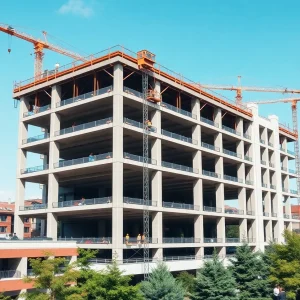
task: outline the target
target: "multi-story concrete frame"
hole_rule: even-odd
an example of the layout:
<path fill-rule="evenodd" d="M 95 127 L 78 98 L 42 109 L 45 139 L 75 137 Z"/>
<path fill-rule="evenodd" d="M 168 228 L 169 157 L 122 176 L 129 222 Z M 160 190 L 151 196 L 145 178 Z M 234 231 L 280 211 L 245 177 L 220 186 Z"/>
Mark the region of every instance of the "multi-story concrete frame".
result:
<path fill-rule="evenodd" d="M 28 81 L 15 87 L 14 98 L 20 99 L 20 109 L 16 215 L 15 220 L 15 230 L 19 236 L 23 236 L 23 220 L 28 216 L 45 220 L 47 236 L 54 238 L 73 238 L 90 243 L 84 247 L 100 248 L 99 259 L 117 258 L 121 263 L 133 258 L 139 260 L 142 243 L 137 243 L 137 235 L 143 231 L 142 172 L 142 79 L 136 58 L 121 51 L 116 51 L 88 63 L 65 70 L 52 72 L 37 82 Z M 212 253 L 213 248 L 217 249 L 220 255 L 226 255 L 230 249 L 245 240 L 255 249 L 263 249 L 272 240 L 283 241 L 282 232 L 285 227 L 291 229 L 294 222 L 300 222 L 291 218 L 289 199 L 297 196 L 297 192 L 290 190 L 290 179 L 295 180 L 296 174 L 288 168 L 288 162 L 295 158 L 288 145 L 296 141 L 296 134 L 279 124 L 277 116 L 271 116 L 267 119 L 259 117 L 257 106 L 251 105 L 247 108 L 238 107 L 217 97 L 202 91 L 172 74 L 161 71 L 158 65 L 149 76 L 151 88 L 162 94 L 162 102 L 158 104 L 148 103 L 152 126 L 150 130 L 151 156 L 149 160 L 150 180 L 151 241 L 150 246 L 153 260 L 162 259 L 192 259 L 190 265 L 183 263 L 179 268 L 196 269 L 195 260 L 200 262 L 203 257 Z M 44 184 L 43 203 L 37 207 L 24 205 L 25 182 Z M 39 167 L 30 168 L 26 163 L 26 152 L 42 153 L 45 163 Z M 27 134 L 29 125 L 40 126 L 44 133 L 40 136 L 30 138 Z M 226 237 L 227 225 L 239 225 L 239 238 Z M 234 199 L 238 204 L 238 209 L 234 210 L 226 208 Z M 127 272 L 140 273 L 135 268 Z M 128 233 L 129 241 L 123 239 Z M 91 236 L 97 239 L 83 239 Z"/>

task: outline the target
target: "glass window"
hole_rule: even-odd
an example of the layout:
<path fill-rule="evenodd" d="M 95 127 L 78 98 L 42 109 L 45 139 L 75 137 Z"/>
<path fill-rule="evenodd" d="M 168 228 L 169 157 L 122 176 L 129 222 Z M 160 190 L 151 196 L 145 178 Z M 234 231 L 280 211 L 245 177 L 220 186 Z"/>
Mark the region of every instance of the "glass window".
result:
<path fill-rule="evenodd" d="M 7 220 L 7 216 L 3 215 L 0 215 L 0 221 L 6 221 Z"/>
<path fill-rule="evenodd" d="M 26 223 L 29 222 L 29 218 L 24 218 L 24 222 Z"/>
<path fill-rule="evenodd" d="M 0 226 L 0 231 L 1 233 L 5 233 L 6 232 L 6 228 L 8 228 L 4 226 Z"/>
<path fill-rule="evenodd" d="M 29 227 L 25 227 L 24 230 L 25 233 L 29 233 Z"/>

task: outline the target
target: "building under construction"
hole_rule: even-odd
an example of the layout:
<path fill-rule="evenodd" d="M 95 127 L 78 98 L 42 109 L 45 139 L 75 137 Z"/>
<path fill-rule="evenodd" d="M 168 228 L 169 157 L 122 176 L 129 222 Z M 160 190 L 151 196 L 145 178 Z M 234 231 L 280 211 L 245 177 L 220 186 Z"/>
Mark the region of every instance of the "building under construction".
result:
<path fill-rule="evenodd" d="M 58 68 L 53 71 L 46 71 L 39 76 L 15 85 L 13 95 L 20 103 L 19 136 L 15 230 L 20 238 L 24 235 L 24 219 L 33 218 L 43 220 L 40 235 L 56 240 L 75 239 L 80 247 L 100 249 L 94 267 L 100 269 L 112 259 L 116 259 L 127 273 L 144 274 L 144 247 L 149 248 L 149 266 L 159 260 L 167 260 L 171 271 L 196 269 L 216 249 L 220 256 L 230 255 L 235 247 L 246 241 L 255 250 L 264 250 L 270 241 L 283 242 L 283 228 L 297 228 L 299 220 L 291 215 L 291 198 L 298 198 L 298 192 L 291 189 L 297 179 L 296 172 L 291 167 L 296 155 L 292 151 L 298 133 L 279 124 L 278 117 L 273 115 L 266 118 L 259 117 L 257 105 L 251 104 L 245 107 L 231 103 L 201 89 L 195 84 L 155 63 L 155 57 L 146 51 L 136 54 L 117 46 L 101 53 L 88 61 Z M 26 183 L 40 184 L 43 188 L 43 204 L 24 206 Z M 28 165 L 26 157 L 29 152 L 40 155 L 42 159 L 39 166 Z M 30 126 L 40 127 L 41 135 L 29 136 Z M 145 161 L 145 134 L 149 145 L 148 156 Z M 238 228 L 237 235 L 233 236 L 227 228 Z M 144 230 L 149 213 L 149 234 Z M 143 78 L 146 71 L 148 83 L 146 87 Z M 149 118 L 145 124 L 145 104 Z M 150 177 L 145 183 L 145 167 Z M 145 200 L 145 192 L 149 187 L 149 198 Z"/>

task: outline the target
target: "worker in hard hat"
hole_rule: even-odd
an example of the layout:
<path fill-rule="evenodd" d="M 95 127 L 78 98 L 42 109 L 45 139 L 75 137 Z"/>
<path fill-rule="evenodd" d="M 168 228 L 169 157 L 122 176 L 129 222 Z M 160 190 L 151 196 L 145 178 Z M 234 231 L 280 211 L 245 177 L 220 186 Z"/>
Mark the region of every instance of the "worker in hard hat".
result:
<path fill-rule="evenodd" d="M 130 238 L 128 232 L 125 237 L 125 242 L 127 246 L 129 244 L 129 240 Z"/>
<path fill-rule="evenodd" d="M 142 235 L 138 234 L 137 239 L 137 244 L 140 245 L 141 243 L 141 236 Z"/>
<path fill-rule="evenodd" d="M 145 235 L 143 234 L 141 238 L 143 244 L 145 241 Z"/>

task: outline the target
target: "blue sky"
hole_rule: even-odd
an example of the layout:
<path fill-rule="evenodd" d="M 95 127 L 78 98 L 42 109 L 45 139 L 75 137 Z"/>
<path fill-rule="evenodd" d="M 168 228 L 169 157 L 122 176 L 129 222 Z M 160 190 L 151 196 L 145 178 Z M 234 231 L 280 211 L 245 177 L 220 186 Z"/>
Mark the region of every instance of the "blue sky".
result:
<path fill-rule="evenodd" d="M 133 0 L 64 0 L 48 1 L 28 0 L 24 1 L 10 0 L 1 2 L 0 23 L 11 24 L 18 29 L 40 38 L 42 30 L 48 31 L 50 42 L 84 54 L 92 54 L 117 44 L 121 44 L 134 51 L 148 49 L 157 55 L 157 62 L 195 81 L 212 84 L 237 84 L 237 75 L 241 75 L 243 85 L 299 88 L 299 36 L 300 28 L 299 13 L 300 5 L 299 1 L 215 0 L 188 0 L 184 1 L 164 0 L 141 1 Z M 5 33 L 0 33 L 0 85 L 1 97 L 0 138 L 1 142 L 0 153 L 0 200 L 15 199 L 16 155 L 18 127 L 18 109 L 14 108 L 12 97 L 12 84 L 14 80 L 24 80 L 33 76 L 33 66 L 32 45 L 16 38 L 9 38 Z M 278 114 L 281 122 L 291 123 L 291 110 L 288 104 L 260 106 L 260 115 Z M 71 60 L 56 53 L 47 52 L 45 56 L 44 67 L 51 70 L 55 63 L 65 64 Z M 246 93 L 243 100 L 271 99 L 283 97 L 283 95 Z M 26 198 L 38 196 L 41 192 L 37 186 L 27 188 Z M 34 166 L 37 160 L 30 157 L 27 166 Z M 230 92 L 225 95 L 234 99 L 234 94 Z M 6 50 L 11 47 L 11 54 Z"/>

